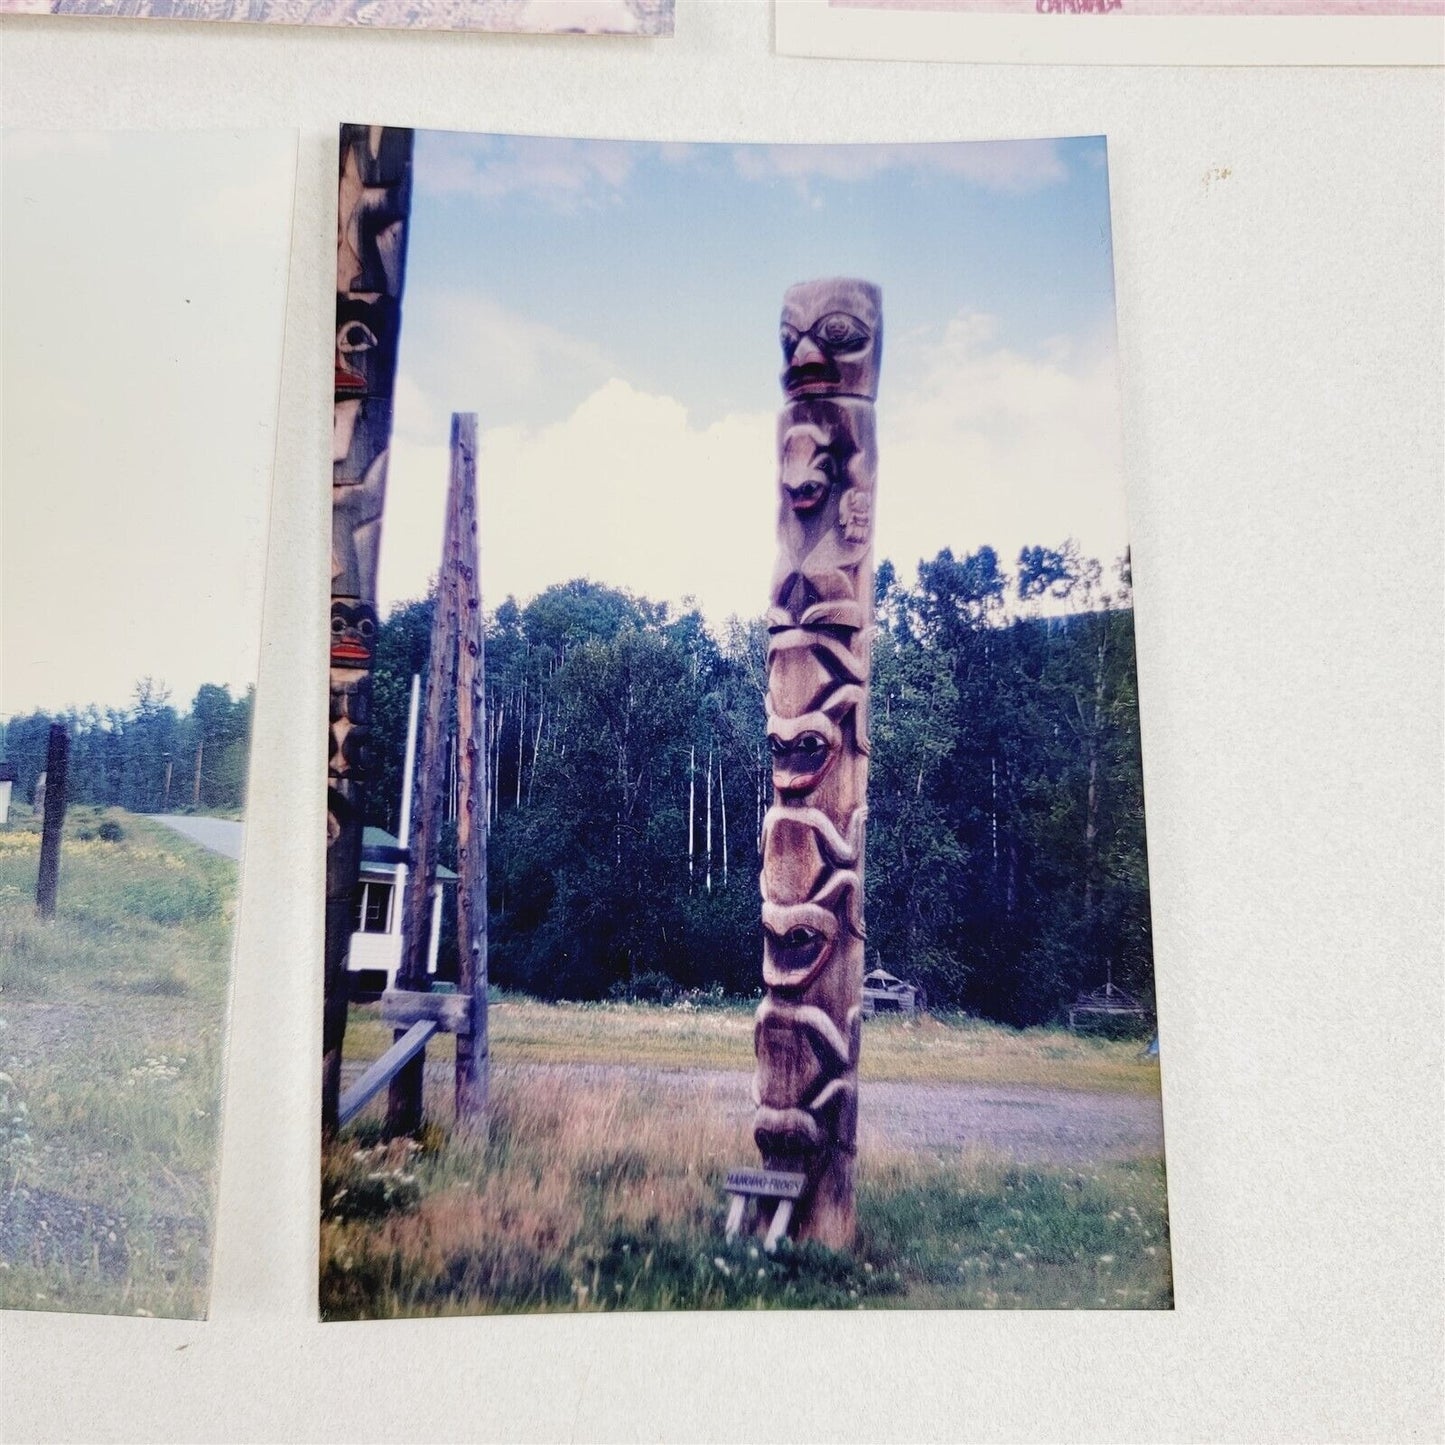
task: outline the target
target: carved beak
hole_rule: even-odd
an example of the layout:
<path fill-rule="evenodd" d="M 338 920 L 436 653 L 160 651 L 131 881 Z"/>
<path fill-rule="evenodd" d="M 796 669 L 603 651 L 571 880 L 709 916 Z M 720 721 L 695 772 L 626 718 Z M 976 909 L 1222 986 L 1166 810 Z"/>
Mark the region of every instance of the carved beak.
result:
<path fill-rule="evenodd" d="M 809 366 L 826 366 L 827 358 L 810 335 L 800 337 L 789 364 L 794 370 Z"/>
<path fill-rule="evenodd" d="M 804 335 L 799 340 L 785 369 L 782 379 L 785 391 L 796 392 L 797 388 L 821 385 L 825 386 L 836 381 L 838 377 L 837 369 L 832 360 L 810 336 Z"/>

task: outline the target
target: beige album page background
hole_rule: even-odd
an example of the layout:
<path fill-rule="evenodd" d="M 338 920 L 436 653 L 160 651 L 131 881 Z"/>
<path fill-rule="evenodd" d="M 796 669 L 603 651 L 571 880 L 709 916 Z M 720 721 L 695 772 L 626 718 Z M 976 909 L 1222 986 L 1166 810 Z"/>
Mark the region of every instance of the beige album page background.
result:
<path fill-rule="evenodd" d="M 1442 77 L 1439 71 L 989 68 L 777 58 L 765 0 L 683 0 L 672 42 L 328 32 L 15 18 L 0 23 L 0 86 L 7 125 L 70 128 L 300 127 L 300 152 L 282 401 L 211 1319 L 207 1324 L 23 1314 L 0 1316 L 0 1438 L 29 1439 L 632 1439 L 1429 1440 L 1441 1435 L 1441 1073 Z M 687 139 L 883 140 L 1108 134 L 1177 1304 L 1173 1314 L 537 1317 L 320 1327 L 314 1294 L 325 706 L 324 640 L 336 123 L 347 118 L 466 129 Z"/>

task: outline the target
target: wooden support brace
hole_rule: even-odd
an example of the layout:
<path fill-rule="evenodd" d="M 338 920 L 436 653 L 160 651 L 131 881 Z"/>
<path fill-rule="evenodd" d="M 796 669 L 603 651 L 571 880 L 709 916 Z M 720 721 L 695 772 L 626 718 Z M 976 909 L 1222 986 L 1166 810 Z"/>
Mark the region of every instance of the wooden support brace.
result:
<path fill-rule="evenodd" d="M 383 1021 L 396 1027 L 408 1027 L 416 1022 L 427 1021 L 434 1023 L 438 1031 L 466 1035 L 472 1032 L 472 1000 L 466 994 L 429 992 L 395 989 L 382 993 L 381 1012 Z"/>
<path fill-rule="evenodd" d="M 343 1126 L 355 1116 L 373 1096 L 389 1083 L 402 1068 L 423 1051 L 427 1042 L 439 1031 L 439 1025 L 433 1020 L 422 1020 L 413 1024 L 406 1034 L 368 1068 L 361 1077 L 341 1098 L 339 1108 L 339 1124 Z"/>

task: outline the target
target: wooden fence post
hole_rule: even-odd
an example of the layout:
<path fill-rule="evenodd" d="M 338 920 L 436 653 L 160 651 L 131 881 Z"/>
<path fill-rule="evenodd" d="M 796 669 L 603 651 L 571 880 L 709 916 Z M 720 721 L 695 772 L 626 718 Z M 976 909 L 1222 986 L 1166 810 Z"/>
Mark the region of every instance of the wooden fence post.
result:
<path fill-rule="evenodd" d="M 341 1063 L 348 1002 L 346 966 L 354 919 L 354 895 L 359 876 L 366 794 L 371 772 L 371 698 L 376 632 L 376 571 L 386 483 L 409 218 L 414 133 L 408 129 L 347 125 L 341 127 L 339 160 L 336 315 L 328 812 L 322 1102 L 322 1132 L 333 1133 L 338 1123 Z"/>
<path fill-rule="evenodd" d="M 459 992 L 466 1004 L 466 1023 L 456 1030 L 455 1101 L 459 1122 L 485 1114 L 488 1095 L 486 856 L 486 772 L 481 729 L 485 729 L 484 644 L 476 522 L 476 417 L 457 413 L 452 418 L 449 477 L 442 558 L 429 644 L 428 671 L 411 810 L 410 867 L 404 901 L 403 954 L 396 982 L 397 992 L 425 992 L 431 987 L 427 970 L 429 917 L 437 867 L 437 849 L 448 778 L 446 738 L 453 699 L 456 703 L 458 792 L 457 829 Z M 424 1055 L 419 1053 L 394 1076 L 389 1093 L 388 1130 L 393 1133 L 413 1132 L 421 1123 Z"/>
<path fill-rule="evenodd" d="M 67 780 L 69 745 L 69 734 L 65 723 L 51 723 L 49 732 L 44 797 L 42 836 L 36 894 L 36 906 L 39 917 L 46 920 L 52 919 L 55 913 L 61 839 L 67 802 Z"/>
<path fill-rule="evenodd" d="M 785 403 L 778 423 L 779 551 L 769 598 L 767 724 L 774 794 L 762 826 L 763 1001 L 756 1015 L 755 1139 L 768 1170 L 801 1172 L 808 1180 L 795 1215 L 797 1236 L 840 1249 L 851 1244 L 855 1233 L 854 1170 L 864 962 L 863 875 L 868 759 L 867 716 L 874 606 L 872 546 L 876 460 L 874 413 L 882 340 L 881 292 L 868 282 L 831 278 L 794 286 L 785 294 L 781 322 Z"/>
<path fill-rule="evenodd" d="M 485 664 L 476 500 L 476 416 L 453 415 L 451 440 L 452 490 L 456 497 L 454 552 L 458 626 L 457 715 L 460 776 L 457 832 L 459 992 L 470 999 L 471 1031 L 456 1035 L 455 1105 L 459 1122 L 486 1115 L 489 1091 L 487 915 L 486 766 L 484 751 L 485 707 Z"/>

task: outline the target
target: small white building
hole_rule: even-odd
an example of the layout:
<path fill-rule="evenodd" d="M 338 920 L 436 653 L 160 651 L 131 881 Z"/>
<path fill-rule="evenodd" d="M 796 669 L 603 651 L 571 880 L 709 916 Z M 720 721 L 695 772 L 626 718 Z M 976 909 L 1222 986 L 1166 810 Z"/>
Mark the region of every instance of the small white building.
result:
<path fill-rule="evenodd" d="M 347 964 L 352 994 L 380 993 L 383 988 L 392 989 L 401 960 L 403 900 L 407 873 L 404 850 L 393 835 L 377 827 L 364 828 L 362 860 L 355 899 L 355 928 L 350 941 Z M 436 974 L 444 890 L 455 885 L 458 875 L 439 864 L 433 890 L 427 956 L 427 974 Z"/>
<path fill-rule="evenodd" d="M 8 814 L 14 783 L 16 779 L 16 771 L 13 765 L 7 761 L 0 761 L 0 826 L 8 825 Z"/>

